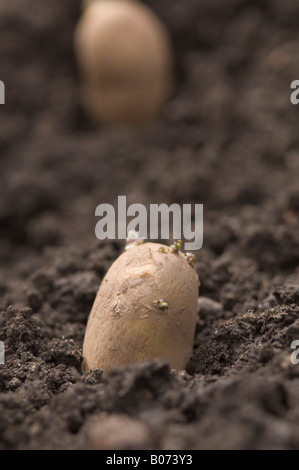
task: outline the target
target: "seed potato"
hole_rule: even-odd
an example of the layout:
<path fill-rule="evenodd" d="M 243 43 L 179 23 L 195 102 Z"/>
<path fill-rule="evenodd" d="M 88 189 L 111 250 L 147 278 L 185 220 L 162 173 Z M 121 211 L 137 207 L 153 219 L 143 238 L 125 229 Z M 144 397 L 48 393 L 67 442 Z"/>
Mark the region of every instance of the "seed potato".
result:
<path fill-rule="evenodd" d="M 165 102 L 171 93 L 173 80 L 173 55 L 169 37 L 164 25 L 148 7 L 135 0 L 94 0 L 88 2 L 75 31 L 75 50 L 82 83 L 82 101 L 87 113 L 96 124 L 103 125 L 133 125 L 151 121 L 156 118 Z"/>
<path fill-rule="evenodd" d="M 192 353 L 198 306 L 198 278 L 196 272 L 182 252 L 172 252 L 167 246 L 156 243 L 145 243 L 129 249 L 119 256 L 109 269 L 101 284 L 88 320 L 83 347 L 83 371 L 100 368 L 105 372 L 112 368 L 158 358 L 166 360 L 171 368 L 180 370 L 186 367 Z"/>

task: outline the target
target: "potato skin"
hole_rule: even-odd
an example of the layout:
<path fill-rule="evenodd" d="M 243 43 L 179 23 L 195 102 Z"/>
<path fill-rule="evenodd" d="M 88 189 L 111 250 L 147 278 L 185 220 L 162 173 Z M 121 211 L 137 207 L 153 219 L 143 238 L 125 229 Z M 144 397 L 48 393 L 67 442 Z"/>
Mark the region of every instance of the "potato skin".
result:
<path fill-rule="evenodd" d="M 171 368 L 180 370 L 185 368 L 192 353 L 197 314 L 198 286 L 199 282 L 196 272 L 187 262 L 182 253 L 160 252 L 159 248 L 163 246 L 168 251 L 169 247 L 156 243 L 145 243 L 129 250 L 120 255 L 110 268 L 103 280 L 98 292 L 88 320 L 83 347 L 83 371 L 99 368 L 105 372 L 112 368 L 158 358 L 166 360 Z M 167 309 L 160 309 L 152 304 L 158 299 L 162 299 L 169 304 Z"/>
<path fill-rule="evenodd" d="M 89 3 L 78 24 L 75 33 L 75 51 L 82 83 L 82 101 L 88 115 L 96 125 L 134 125 L 149 122 L 156 118 L 165 102 L 169 97 L 173 87 L 173 54 L 170 40 L 167 32 L 163 25 L 153 12 L 143 4 L 134 0 L 94 0 Z"/>

